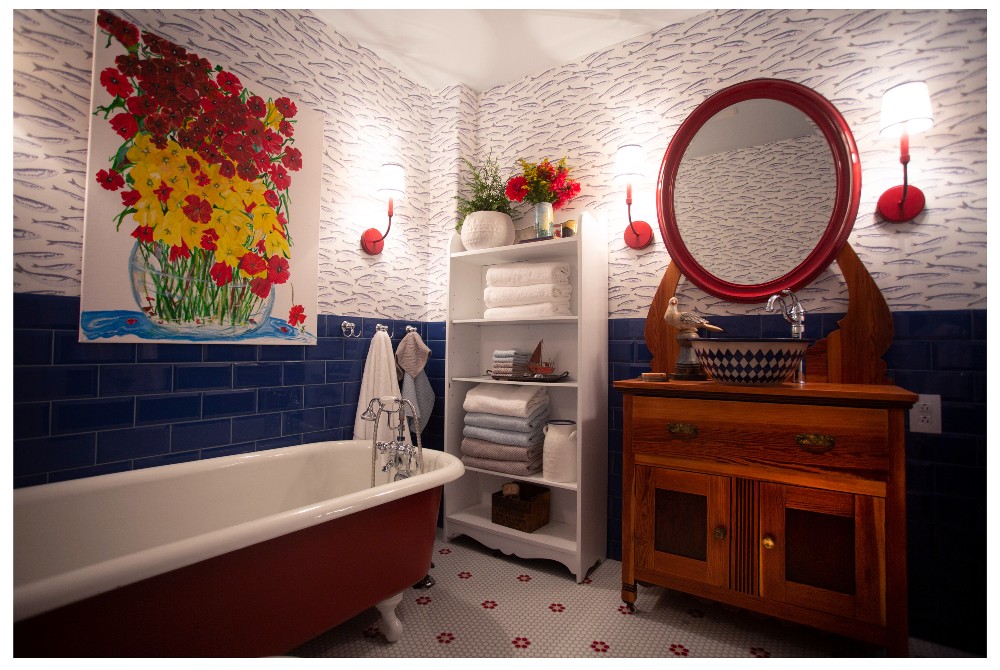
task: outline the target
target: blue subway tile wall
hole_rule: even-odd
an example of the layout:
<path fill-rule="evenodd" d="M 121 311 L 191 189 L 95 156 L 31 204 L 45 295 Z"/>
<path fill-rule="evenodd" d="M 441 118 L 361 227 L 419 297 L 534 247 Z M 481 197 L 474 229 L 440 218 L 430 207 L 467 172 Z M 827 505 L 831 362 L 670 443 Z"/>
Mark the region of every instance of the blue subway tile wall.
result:
<path fill-rule="evenodd" d="M 371 337 L 378 322 L 388 325 L 395 346 L 412 324 L 432 351 L 426 370 L 438 399 L 422 438 L 425 447 L 443 448 L 444 325 L 353 316 L 319 315 L 317 346 L 82 343 L 78 342 L 79 298 L 14 293 L 14 441 L 13 480 L 14 488 L 324 440 L 352 437 L 361 379 Z M 358 324 L 361 337 L 347 338 L 340 324 L 346 319 Z"/>
<path fill-rule="evenodd" d="M 986 653 L 986 351 L 986 310 L 894 313 L 894 341 L 884 358 L 894 383 L 915 393 L 941 395 L 943 433 L 935 434 L 906 432 L 907 513 L 910 631 L 913 636 L 976 653 Z M 650 353 L 644 342 L 644 319 L 609 320 L 609 377 L 612 381 L 632 378 L 649 369 Z M 620 480 L 622 457 L 622 399 L 613 386 L 609 390 L 609 485 L 608 556 L 621 560 L 621 490 L 611 485 Z M 786 325 L 772 315 L 711 318 L 713 323 L 743 337 L 788 336 Z M 806 338 L 822 338 L 835 328 L 842 314 L 817 314 L 807 321 Z"/>

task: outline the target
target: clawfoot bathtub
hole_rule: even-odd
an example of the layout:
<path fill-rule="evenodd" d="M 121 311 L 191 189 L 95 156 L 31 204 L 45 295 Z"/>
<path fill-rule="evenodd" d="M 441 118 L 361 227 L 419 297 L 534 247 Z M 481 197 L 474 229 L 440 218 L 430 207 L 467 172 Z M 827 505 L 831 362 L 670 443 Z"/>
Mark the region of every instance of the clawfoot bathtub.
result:
<path fill-rule="evenodd" d="M 372 444 L 367 441 L 324 442 L 31 487 L 14 491 L 14 656 L 278 656 L 376 604 L 383 615 L 383 631 L 390 641 L 398 638 L 401 626 L 393 611 L 399 595 L 429 573 L 442 485 L 465 471 L 459 460 L 442 452 L 425 450 L 425 473 L 370 487 Z"/>

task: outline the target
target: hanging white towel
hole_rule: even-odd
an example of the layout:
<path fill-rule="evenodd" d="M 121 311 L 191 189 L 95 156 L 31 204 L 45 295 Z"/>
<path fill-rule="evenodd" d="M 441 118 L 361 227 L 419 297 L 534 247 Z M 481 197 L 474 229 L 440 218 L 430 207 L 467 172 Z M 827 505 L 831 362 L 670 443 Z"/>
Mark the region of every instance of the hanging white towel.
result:
<path fill-rule="evenodd" d="M 375 334 L 371 342 L 362 379 L 354 428 L 354 439 L 372 440 L 374 433 L 379 441 L 395 440 L 397 436 L 396 432 L 388 427 L 385 412 L 379 418 L 377 432 L 374 422 L 364 420 L 360 417 L 366 410 L 371 399 L 377 397 L 396 398 L 400 397 L 400 390 L 396 375 L 396 366 L 390 338 L 386 332 L 379 330 Z M 389 417 L 395 426 L 398 414 Z M 404 431 L 405 441 L 410 442 L 408 431 Z"/>

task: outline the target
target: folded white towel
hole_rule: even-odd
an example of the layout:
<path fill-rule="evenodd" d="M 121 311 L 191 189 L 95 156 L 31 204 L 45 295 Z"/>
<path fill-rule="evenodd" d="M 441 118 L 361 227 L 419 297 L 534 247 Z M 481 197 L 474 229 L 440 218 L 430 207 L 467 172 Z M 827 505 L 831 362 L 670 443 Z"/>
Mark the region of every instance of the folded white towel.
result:
<path fill-rule="evenodd" d="M 570 305 L 568 301 L 562 303 L 548 302 L 517 306 L 488 308 L 484 310 L 484 319 L 505 319 L 525 317 L 564 316 L 572 316 Z"/>
<path fill-rule="evenodd" d="M 520 262 L 492 266 L 487 269 L 486 279 L 488 287 L 512 287 L 536 284 L 557 283 L 569 284 L 570 268 L 568 263 L 556 262 Z"/>
<path fill-rule="evenodd" d="M 484 291 L 484 301 L 487 308 L 514 306 L 532 304 L 543 302 L 561 302 L 570 300 L 572 290 L 569 284 L 543 283 L 512 287 L 502 286 L 492 287 L 488 286 Z"/>
<path fill-rule="evenodd" d="M 523 386 L 492 384 L 479 384 L 467 393 L 462 408 L 467 412 L 481 412 L 511 416 L 528 417 L 532 415 L 542 406 L 548 406 L 549 398 L 544 386 Z"/>

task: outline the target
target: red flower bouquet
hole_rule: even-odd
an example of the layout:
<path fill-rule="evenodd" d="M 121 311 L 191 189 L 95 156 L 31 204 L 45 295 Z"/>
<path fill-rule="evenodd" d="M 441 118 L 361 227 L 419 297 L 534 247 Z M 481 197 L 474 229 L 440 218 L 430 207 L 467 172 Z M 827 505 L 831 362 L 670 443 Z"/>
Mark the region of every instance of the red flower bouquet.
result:
<path fill-rule="evenodd" d="M 518 161 L 522 169 L 522 173 L 509 178 L 505 191 L 508 198 L 513 201 L 534 204 L 542 202 L 550 202 L 555 210 L 559 209 L 580 193 L 580 183 L 569 177 L 570 170 L 564 157 L 554 164 L 546 158 L 537 163 L 530 163 L 522 159 Z"/>

